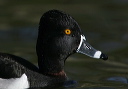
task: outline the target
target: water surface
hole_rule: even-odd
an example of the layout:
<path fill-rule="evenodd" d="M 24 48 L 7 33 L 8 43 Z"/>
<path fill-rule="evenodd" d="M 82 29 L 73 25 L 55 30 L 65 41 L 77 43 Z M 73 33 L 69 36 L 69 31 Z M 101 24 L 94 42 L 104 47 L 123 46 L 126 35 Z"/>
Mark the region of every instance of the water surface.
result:
<path fill-rule="evenodd" d="M 0 52 L 10 53 L 24 58 L 30 61 L 36 65 L 37 65 L 37 58 L 35 50 L 36 42 L 38 27 L 39 20 L 42 14 L 50 9 L 57 9 L 62 10 L 68 13 L 74 17 L 79 24 L 85 35 L 87 40 L 93 47 L 102 51 L 108 55 L 110 59 L 106 61 L 95 59 L 90 58 L 84 55 L 79 54 L 75 54 L 69 57 L 66 62 L 65 69 L 66 72 L 69 78 L 73 80 L 77 80 L 78 84 L 76 87 L 74 87 L 64 88 L 65 89 L 128 89 L 128 53 L 128 1 L 126 0 L 54 0 L 54 2 L 50 0 L 45 1 L 43 0 L 34 0 L 28 1 L 24 0 L 20 1 L 12 0 L 11 1 L 5 0 L 0 0 L 1 9 L 0 10 Z M 61 86 L 60 88 L 56 88 L 59 89 L 64 89 Z"/>

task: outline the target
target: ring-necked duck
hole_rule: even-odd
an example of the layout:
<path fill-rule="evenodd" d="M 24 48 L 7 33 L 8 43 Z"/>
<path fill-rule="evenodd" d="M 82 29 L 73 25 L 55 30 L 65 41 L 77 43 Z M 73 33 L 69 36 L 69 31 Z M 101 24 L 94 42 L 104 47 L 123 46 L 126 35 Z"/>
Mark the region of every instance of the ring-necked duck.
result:
<path fill-rule="evenodd" d="M 10 54 L 4 53 L 0 53 L 0 78 L 7 79 L 9 80 L 7 81 L 11 81 L 11 79 L 14 78 L 17 80 L 20 78 L 26 80 L 27 86 L 26 84 L 22 85 L 23 88 L 34 87 L 41 87 L 57 85 L 62 84 L 67 80 L 66 72 L 65 74 L 64 69 L 64 65 L 67 58 L 72 54 L 77 53 L 81 53 L 89 56 L 95 58 L 100 58 L 104 60 L 108 59 L 108 57 L 100 51 L 98 51 L 88 44 L 77 22 L 69 15 L 61 11 L 57 10 L 51 10 L 43 14 L 40 20 L 39 27 L 37 43 L 36 49 L 38 58 L 38 62 L 39 68 L 37 68 L 37 67 L 26 60 L 16 56 Z M 0 83 L 2 81 L 1 79 Z M 13 82 L 9 83 L 11 84 Z"/>

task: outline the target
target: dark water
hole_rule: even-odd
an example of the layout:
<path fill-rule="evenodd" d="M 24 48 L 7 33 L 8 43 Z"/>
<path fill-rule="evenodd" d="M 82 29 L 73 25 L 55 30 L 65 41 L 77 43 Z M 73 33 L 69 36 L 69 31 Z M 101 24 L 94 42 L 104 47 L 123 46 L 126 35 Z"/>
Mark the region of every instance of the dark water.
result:
<path fill-rule="evenodd" d="M 128 67 L 127 62 L 128 64 L 127 52 L 127 48 L 128 48 L 127 44 L 112 41 L 110 42 L 105 42 L 101 40 L 101 42 L 99 41 L 93 44 L 93 42 L 91 42 L 92 46 L 96 48 L 103 51 L 103 52 L 108 54 L 110 60 L 104 61 L 100 59 L 93 59 L 88 57 L 84 55 L 79 54 L 75 54 L 69 57 L 66 62 L 65 69 L 66 72 L 69 78 L 78 82 L 78 84 L 74 86 L 60 87 L 55 89 L 127 89 L 128 85 Z M 28 27 L 26 28 L 22 28 L 15 30 L 0 31 L 0 42 L 1 40 L 0 48 L 1 52 L 5 52 L 20 56 L 30 61 L 35 64 L 37 64 L 37 60 L 35 50 L 36 41 L 37 33 L 37 27 Z M 92 34 L 90 33 L 86 33 L 86 36 L 93 38 L 93 37 L 96 38 L 91 41 L 94 41 L 96 39 L 98 40 L 99 38 L 99 34 L 101 33 L 97 33 L 93 32 Z M 39 89 L 43 89 L 41 88 L 36 88 Z"/>
<path fill-rule="evenodd" d="M 54 3 L 49 0 L 46 2 L 43 0 L 31 0 L 31 2 L 24 0 L 22 0 L 22 2 L 14 0 L 9 1 L 5 0 L 1 0 L 0 3 L 1 7 L 0 12 L 0 52 L 4 52 L 13 54 L 24 58 L 28 60 L 37 65 L 37 58 L 35 50 L 37 34 L 37 32 L 39 20 L 42 14 L 46 11 L 50 9 L 57 9 L 62 10 L 68 13 L 74 17 L 79 24 L 81 28 L 85 34 L 86 37 L 88 42 L 95 48 L 100 50 L 105 53 L 109 56 L 109 60 L 106 61 L 95 59 L 90 58 L 84 55 L 79 54 L 75 54 L 69 57 L 66 62 L 65 69 L 66 72 L 69 78 L 78 82 L 77 86 L 73 87 L 64 88 L 62 87 L 56 89 L 128 89 L 128 0 L 54 0 Z M 35 26 L 36 27 L 31 27 L 31 26 Z M 42 88 L 37 88 L 40 89 Z"/>

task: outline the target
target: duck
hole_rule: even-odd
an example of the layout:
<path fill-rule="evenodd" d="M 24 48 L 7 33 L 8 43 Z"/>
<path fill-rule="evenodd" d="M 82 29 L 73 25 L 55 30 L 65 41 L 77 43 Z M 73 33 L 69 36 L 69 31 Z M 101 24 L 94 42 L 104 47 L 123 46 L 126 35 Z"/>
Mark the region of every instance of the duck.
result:
<path fill-rule="evenodd" d="M 75 53 L 80 53 L 88 56 L 93 58 L 107 60 L 108 56 L 100 51 L 94 48 L 87 42 L 85 37 L 80 27 L 74 18 L 72 17 L 68 14 L 62 11 L 53 9 L 55 10 L 50 10 L 44 13 L 41 18 L 39 24 L 37 42 L 36 46 L 36 50 L 38 62 L 38 67 L 33 64 L 25 59 L 19 57 L 12 54 L 4 53 L 0 52 L 0 88 L 5 87 L 5 86 L 9 89 L 18 89 L 14 86 L 12 87 L 12 85 L 20 85 L 22 84 L 22 89 L 25 88 L 42 87 L 46 87 L 50 86 L 51 87 L 60 85 L 60 87 L 64 85 L 66 81 L 70 81 L 66 74 L 64 70 L 65 63 L 67 58 L 71 55 Z M 8 81 L 8 85 L 5 85 L 4 85 L 3 81 Z M 13 88 L 9 88 L 10 86 Z M 18 81 L 20 82 L 15 82 Z"/>

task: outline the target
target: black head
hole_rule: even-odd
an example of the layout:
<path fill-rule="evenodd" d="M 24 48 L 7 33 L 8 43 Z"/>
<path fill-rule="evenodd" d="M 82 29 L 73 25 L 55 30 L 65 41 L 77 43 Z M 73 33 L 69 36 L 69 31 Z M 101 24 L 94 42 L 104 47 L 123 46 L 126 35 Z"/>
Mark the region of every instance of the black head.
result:
<path fill-rule="evenodd" d="M 77 48 L 78 48 L 81 38 L 80 36 L 82 33 L 78 24 L 71 16 L 61 11 L 57 10 L 51 10 L 47 12 L 41 17 L 39 25 L 39 30 L 37 44 L 37 51 L 39 67 L 41 72 L 44 73 L 57 73 L 63 71 L 64 63 L 67 57 L 72 54 L 75 53 Z"/>
<path fill-rule="evenodd" d="M 108 57 L 100 51 L 97 50 L 92 47 L 86 40 L 84 35 L 82 35 L 82 33 L 78 24 L 71 16 L 61 11 L 57 10 L 51 10 L 47 12 L 41 17 L 39 25 L 39 30 L 37 44 L 37 51 L 39 68 L 42 73 L 46 74 L 53 74 L 57 75 L 57 73 L 60 74 L 64 74 L 63 68 L 64 70 L 64 64 L 67 57 L 75 52 L 84 54 L 89 56 L 95 58 L 99 59 L 100 58 L 104 60 L 108 59 Z"/>

